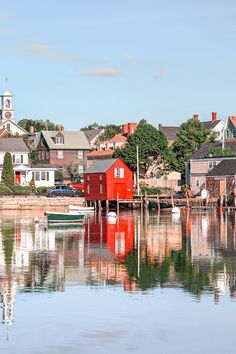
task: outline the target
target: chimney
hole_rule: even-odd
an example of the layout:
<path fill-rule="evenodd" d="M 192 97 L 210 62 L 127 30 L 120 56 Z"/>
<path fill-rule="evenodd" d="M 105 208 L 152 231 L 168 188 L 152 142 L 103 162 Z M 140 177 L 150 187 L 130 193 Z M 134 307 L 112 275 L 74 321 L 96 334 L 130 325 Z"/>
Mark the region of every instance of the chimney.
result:
<path fill-rule="evenodd" d="M 159 124 L 159 129 L 162 128 L 163 125 L 160 123 Z"/>
<path fill-rule="evenodd" d="M 57 125 L 59 131 L 64 131 L 64 126 L 60 124 L 61 125 Z"/>
<path fill-rule="evenodd" d="M 212 121 L 216 121 L 217 119 L 217 112 L 212 112 Z"/>
<path fill-rule="evenodd" d="M 34 127 L 32 126 L 30 126 L 29 133 L 30 131 L 30 135 L 34 135 Z"/>
<path fill-rule="evenodd" d="M 199 115 L 198 114 L 195 114 L 194 113 L 193 118 L 195 121 L 199 120 Z"/>

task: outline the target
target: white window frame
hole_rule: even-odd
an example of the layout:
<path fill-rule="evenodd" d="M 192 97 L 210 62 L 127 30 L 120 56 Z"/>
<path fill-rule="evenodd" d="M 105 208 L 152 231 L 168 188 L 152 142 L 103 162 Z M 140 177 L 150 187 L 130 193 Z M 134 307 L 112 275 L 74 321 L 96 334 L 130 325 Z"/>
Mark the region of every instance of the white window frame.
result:
<path fill-rule="evenodd" d="M 63 144 L 64 142 L 64 141 L 63 137 L 56 137 L 56 144 Z"/>
<path fill-rule="evenodd" d="M 114 168 L 114 178 L 124 178 L 124 168 Z"/>
<path fill-rule="evenodd" d="M 103 185 L 101 183 L 99 188 L 100 194 L 103 194 Z"/>
<path fill-rule="evenodd" d="M 90 186 L 91 185 L 87 184 L 87 193 L 89 196 L 90 192 Z"/>
<path fill-rule="evenodd" d="M 78 150 L 77 153 L 77 158 L 81 160 L 84 159 L 84 155 L 83 150 Z"/>
<path fill-rule="evenodd" d="M 64 158 L 64 154 L 63 150 L 57 150 L 57 159 L 63 159 Z"/>

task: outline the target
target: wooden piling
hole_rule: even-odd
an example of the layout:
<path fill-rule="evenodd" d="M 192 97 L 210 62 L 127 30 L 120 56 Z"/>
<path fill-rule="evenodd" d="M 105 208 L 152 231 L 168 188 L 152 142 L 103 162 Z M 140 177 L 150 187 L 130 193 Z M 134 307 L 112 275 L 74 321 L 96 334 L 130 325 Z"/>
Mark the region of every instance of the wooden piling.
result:
<path fill-rule="evenodd" d="M 109 212 L 109 200 L 106 200 L 106 214 L 110 213 Z"/>

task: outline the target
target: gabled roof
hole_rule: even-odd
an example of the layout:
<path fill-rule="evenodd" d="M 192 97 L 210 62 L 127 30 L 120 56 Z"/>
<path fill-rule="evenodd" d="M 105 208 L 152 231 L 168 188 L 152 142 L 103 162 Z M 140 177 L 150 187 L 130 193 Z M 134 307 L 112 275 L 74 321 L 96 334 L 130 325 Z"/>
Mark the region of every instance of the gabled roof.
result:
<path fill-rule="evenodd" d="M 121 134 L 118 134 L 116 135 L 108 141 L 108 143 L 119 142 L 126 143 L 127 139 L 127 137 Z"/>
<path fill-rule="evenodd" d="M 87 169 L 84 173 L 104 173 L 119 159 L 109 159 L 105 160 L 99 160 L 94 162 L 92 166 Z"/>
<path fill-rule="evenodd" d="M 58 131 L 42 131 L 41 133 L 50 149 L 58 149 L 67 150 L 65 149 L 72 150 L 76 149 L 75 150 L 79 149 L 88 150 L 90 149 L 90 146 L 85 134 L 83 131 L 65 131 L 61 132 L 64 138 L 64 144 L 55 144 L 54 139 L 58 133 Z"/>
<path fill-rule="evenodd" d="M 236 117 L 235 116 L 231 116 L 230 118 L 229 116 L 229 121 L 231 122 L 235 129 L 236 127 Z"/>
<path fill-rule="evenodd" d="M 210 148 L 222 148 L 222 142 L 218 141 L 212 143 L 203 145 L 200 149 L 196 150 L 190 158 L 191 159 L 199 159 L 204 158 Z M 233 153 L 236 154 L 236 139 L 234 140 L 230 139 L 232 140 L 226 140 L 225 143 L 225 147 L 226 147 L 230 148 Z"/>
<path fill-rule="evenodd" d="M 211 121 L 213 120 L 209 121 L 205 121 L 201 122 L 204 128 L 209 130 L 212 129 L 213 129 L 222 121 L 220 120 Z"/>
<path fill-rule="evenodd" d="M 174 141 L 176 139 L 178 131 L 179 131 L 180 127 L 163 126 L 159 126 L 159 130 L 166 136 L 167 140 L 172 141 Z"/>
<path fill-rule="evenodd" d="M 89 142 L 90 142 L 95 138 L 99 136 L 104 129 L 91 129 L 93 130 L 88 130 L 84 131 L 85 134 Z"/>
<path fill-rule="evenodd" d="M 29 151 L 29 150 L 24 142 L 22 138 L 0 138 L 0 152 L 11 152 L 24 153 L 28 153 Z"/>
<path fill-rule="evenodd" d="M 224 176 L 232 176 L 236 175 L 236 159 L 232 159 L 230 160 L 224 160 L 222 161 L 207 174 L 208 177 L 213 176 L 217 177 Z"/>
<path fill-rule="evenodd" d="M 28 134 L 28 132 L 16 123 L 14 122 L 10 119 L 6 120 L 5 120 L 0 123 L 0 128 L 1 130 L 6 128 L 7 124 L 9 124 L 15 126 L 22 131 L 23 134 Z"/>

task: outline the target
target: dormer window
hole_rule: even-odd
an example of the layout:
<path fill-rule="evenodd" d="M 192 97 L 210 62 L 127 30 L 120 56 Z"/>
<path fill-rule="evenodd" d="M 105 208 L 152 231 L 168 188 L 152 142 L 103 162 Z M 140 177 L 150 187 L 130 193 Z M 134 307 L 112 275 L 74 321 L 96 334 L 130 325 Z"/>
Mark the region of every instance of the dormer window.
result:
<path fill-rule="evenodd" d="M 61 136 L 57 136 L 55 139 L 55 143 L 58 144 L 64 144 L 64 138 Z"/>

